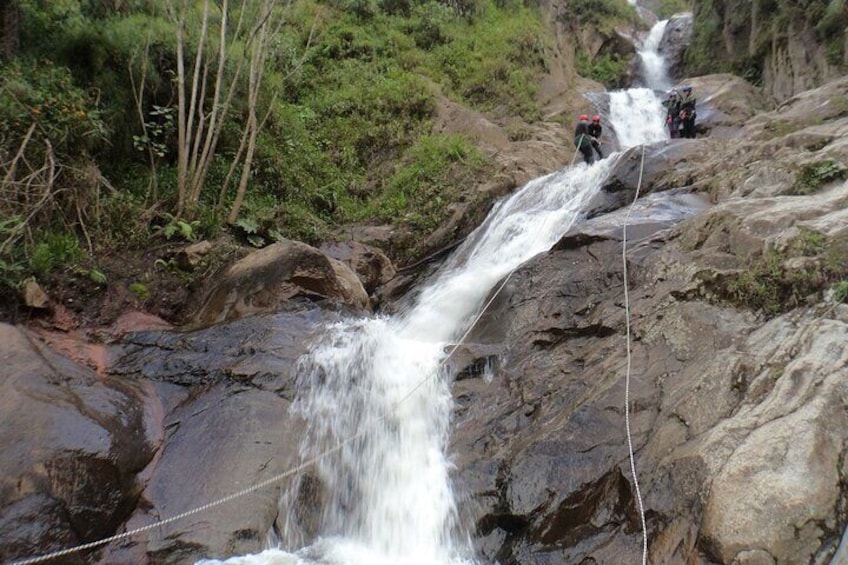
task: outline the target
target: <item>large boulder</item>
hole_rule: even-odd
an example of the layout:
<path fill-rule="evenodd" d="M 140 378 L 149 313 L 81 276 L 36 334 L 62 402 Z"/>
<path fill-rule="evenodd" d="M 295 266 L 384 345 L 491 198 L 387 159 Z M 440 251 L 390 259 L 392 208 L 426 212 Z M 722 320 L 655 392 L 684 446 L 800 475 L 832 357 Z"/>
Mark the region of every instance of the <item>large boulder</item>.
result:
<path fill-rule="evenodd" d="M 369 303 L 368 295 L 358 277 L 349 266 L 304 243 L 289 240 L 285 240 L 256 251 L 231 266 L 220 281 L 210 291 L 195 318 L 199 324 L 206 325 L 234 319 L 253 314 L 276 312 L 286 302 L 298 297 L 314 300 L 328 300 L 337 302 L 357 311 L 367 310 Z"/>
<path fill-rule="evenodd" d="M 691 85 L 697 98 L 696 113 L 697 111 L 696 132 L 698 136 L 729 138 L 740 137 L 743 133 L 746 122 L 754 116 L 768 111 L 773 107 L 755 86 L 740 77 L 730 74 L 715 74 L 685 79 L 685 83 Z M 682 82 L 675 87 L 679 89 L 685 84 Z"/>
<path fill-rule="evenodd" d="M 146 470 L 138 502 L 121 529 L 125 532 L 148 527 L 155 522 L 183 516 L 178 520 L 109 544 L 98 558 L 99 563 L 140 563 L 173 564 L 191 563 L 203 558 L 224 558 L 237 554 L 261 552 L 279 511 L 277 502 L 294 477 L 288 471 L 299 464 L 299 443 L 304 430 L 302 420 L 291 415 L 290 408 L 295 396 L 298 361 L 319 329 L 339 319 L 339 314 L 306 302 L 272 315 L 258 315 L 190 332 L 150 331 L 129 334 L 112 352 L 111 372 L 125 379 L 152 383 L 161 402 L 160 425 L 167 432 L 158 455 Z"/>
<path fill-rule="evenodd" d="M 665 59 L 667 63 L 669 76 L 675 77 L 680 76 L 683 70 L 685 51 L 691 40 L 693 29 L 693 17 L 691 13 L 687 12 L 674 15 L 668 19 L 664 32 L 658 47 L 658 51 Z"/>
<path fill-rule="evenodd" d="M 390 281 L 396 275 L 396 270 L 390 259 L 378 248 L 354 240 L 344 241 L 326 242 L 318 248 L 329 257 L 347 264 L 359 277 L 366 292 L 370 295 L 379 287 Z"/>

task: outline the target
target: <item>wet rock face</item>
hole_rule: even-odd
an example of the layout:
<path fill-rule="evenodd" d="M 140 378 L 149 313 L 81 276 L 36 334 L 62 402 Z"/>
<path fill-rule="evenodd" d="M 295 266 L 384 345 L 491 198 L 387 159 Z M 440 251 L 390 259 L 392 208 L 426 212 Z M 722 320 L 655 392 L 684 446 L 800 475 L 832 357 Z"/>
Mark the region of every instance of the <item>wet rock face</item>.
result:
<path fill-rule="evenodd" d="M 682 13 L 670 17 L 667 24 L 658 48 L 658 52 L 665 57 L 668 67 L 669 76 L 676 77 L 680 77 L 683 73 L 684 58 L 686 49 L 691 40 L 693 27 L 693 17 L 691 13 Z"/>
<path fill-rule="evenodd" d="M 133 509 L 142 488 L 137 476 L 153 457 L 159 438 L 155 423 L 154 408 L 146 388 L 114 378 L 99 376 L 46 349 L 24 332 L 7 325 L 0 325 L 0 358 L 6 368 L 0 378 L 0 411 L 3 415 L 0 439 L 5 454 L 0 463 L 0 560 L 43 554 L 49 548 L 61 548 L 110 536 Z"/>
<path fill-rule="evenodd" d="M 637 471 L 646 512 L 650 561 L 669 565 L 727 563 L 843 563 L 848 493 L 844 480 L 848 438 L 845 409 L 848 372 L 848 306 L 827 301 L 817 261 L 793 251 L 811 229 L 836 251 L 846 244 L 844 204 L 848 187 L 843 181 L 824 182 L 812 194 L 792 194 L 795 159 L 820 163 L 844 154 L 845 144 L 835 132 L 844 130 L 846 118 L 831 105 L 845 81 L 837 81 L 793 99 L 775 111 L 748 119 L 734 141 L 701 139 L 647 149 L 643 184 L 648 193 L 636 203 L 646 209 L 629 217 L 628 270 L 632 365 L 629 394 Z M 632 561 L 642 548 L 624 421 L 626 353 L 621 236 L 624 217 L 619 201 L 631 202 L 637 180 L 635 163 L 625 155 L 612 173 L 596 215 L 576 227 L 555 246 L 514 273 L 471 337 L 480 356 L 499 350 L 486 378 L 465 377 L 454 384 L 457 406 L 452 449 L 457 455 L 456 481 L 463 496 L 462 514 L 476 526 L 479 551 L 492 563 L 618 563 Z M 761 311 L 719 293 L 715 282 L 755 272 L 756 261 L 769 248 L 786 255 L 780 266 L 798 280 L 808 276 L 803 301 L 787 304 L 785 313 L 766 319 Z M 692 209 L 692 216 L 679 224 L 655 222 L 648 202 L 673 198 L 676 183 L 709 189 L 716 205 Z M 821 145 L 798 152 L 793 143 L 816 132 Z M 750 160 L 779 155 L 769 176 Z"/>
<path fill-rule="evenodd" d="M 299 463 L 299 446 L 304 423 L 289 412 L 296 390 L 298 360 L 307 350 L 316 330 L 338 319 L 339 314 L 304 301 L 293 303 L 274 315 L 258 315 L 192 332 L 153 331 L 130 334 L 114 350 L 111 371 L 124 378 L 152 382 L 162 405 L 161 426 L 166 436 L 154 462 L 147 468 L 140 502 L 126 522 L 126 529 L 139 528 L 242 492 L 228 502 L 156 530 L 157 535 L 141 534 L 129 544 L 117 542 L 107 546 L 97 560 L 101 563 L 191 563 L 203 558 L 224 558 L 261 551 L 278 515 L 277 501 L 293 479 L 284 474 Z M 269 484 L 248 494 L 244 491 L 264 482 Z"/>

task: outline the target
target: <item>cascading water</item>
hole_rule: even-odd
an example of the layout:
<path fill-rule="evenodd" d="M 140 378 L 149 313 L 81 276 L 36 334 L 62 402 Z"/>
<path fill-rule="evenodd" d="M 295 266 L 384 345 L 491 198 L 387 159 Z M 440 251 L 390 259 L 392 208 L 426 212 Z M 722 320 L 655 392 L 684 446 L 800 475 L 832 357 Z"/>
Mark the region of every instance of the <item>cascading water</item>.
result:
<path fill-rule="evenodd" d="M 345 321 L 329 328 L 323 340 L 299 363 L 299 392 L 294 407 L 308 422 L 308 431 L 300 450 L 305 461 L 316 459 L 307 479 L 311 489 L 320 492 L 321 507 L 313 518 L 318 534 L 308 535 L 301 530 L 296 505 L 299 484 L 293 484 L 280 509 L 287 518 L 278 545 L 290 550 L 269 549 L 259 554 L 232 558 L 224 562 L 233 565 L 469 565 L 475 563 L 473 548 L 457 519 L 456 504 L 450 482 L 450 461 L 446 451 L 451 409 L 450 377 L 442 367 L 453 343 L 460 341 L 496 284 L 529 258 L 550 248 L 578 219 L 585 204 L 595 194 L 621 154 L 616 153 L 594 165 L 579 164 L 532 181 L 495 207 L 486 220 L 459 248 L 409 306 L 394 316 Z M 610 118 L 622 149 L 664 139 L 661 104 L 650 89 L 634 89 L 610 93 Z"/>
<path fill-rule="evenodd" d="M 667 71 L 667 66 L 665 58 L 659 51 L 659 46 L 669 20 L 661 20 L 654 25 L 651 29 L 638 51 L 643 78 L 647 87 L 658 90 L 667 90 L 672 85 Z"/>
<path fill-rule="evenodd" d="M 622 148 L 632 147 L 644 143 L 649 143 L 669 138 L 664 118 L 665 111 L 660 100 L 652 89 L 646 88 L 634 88 L 625 90 L 614 91 L 609 93 L 610 105 L 610 113 L 609 118 L 619 143 Z"/>

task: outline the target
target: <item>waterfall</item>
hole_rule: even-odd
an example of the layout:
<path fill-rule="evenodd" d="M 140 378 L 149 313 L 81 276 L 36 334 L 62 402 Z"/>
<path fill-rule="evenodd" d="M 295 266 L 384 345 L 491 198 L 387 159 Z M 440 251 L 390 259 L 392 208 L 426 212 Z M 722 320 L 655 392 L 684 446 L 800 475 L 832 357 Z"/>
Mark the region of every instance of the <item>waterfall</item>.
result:
<path fill-rule="evenodd" d="M 477 562 L 464 524 L 459 524 L 450 476 L 451 464 L 447 448 L 452 401 L 449 376 L 442 366 L 451 347 L 470 328 L 490 292 L 508 274 L 534 256 L 547 250 L 573 226 L 622 153 L 616 153 L 592 165 L 578 164 L 534 180 L 500 202 L 408 305 L 395 315 L 343 321 L 328 328 L 322 340 L 298 363 L 298 395 L 293 407 L 309 424 L 300 450 L 304 461 L 319 459 L 300 480 L 293 481 L 280 509 L 287 519 L 276 548 L 254 555 L 230 558 L 223 563 L 234 565 L 471 565 Z M 648 88 L 610 93 L 610 118 L 622 149 L 665 138 L 659 102 Z M 296 508 L 300 488 L 309 487 L 321 503 L 308 520 L 317 531 L 303 532 Z M 220 561 L 204 560 L 209 565 Z"/>
<path fill-rule="evenodd" d="M 648 88 L 665 91 L 672 85 L 667 70 L 667 65 L 664 56 L 659 53 L 659 46 L 668 23 L 667 19 L 658 22 L 653 26 L 642 44 L 638 49 L 638 55 L 640 59 L 640 64 L 644 80 Z"/>
<path fill-rule="evenodd" d="M 664 140 L 669 138 L 665 123 L 665 111 L 660 100 L 652 89 L 646 88 L 633 88 L 631 89 L 610 92 L 610 113 L 609 118 L 619 143 L 624 148 Z"/>

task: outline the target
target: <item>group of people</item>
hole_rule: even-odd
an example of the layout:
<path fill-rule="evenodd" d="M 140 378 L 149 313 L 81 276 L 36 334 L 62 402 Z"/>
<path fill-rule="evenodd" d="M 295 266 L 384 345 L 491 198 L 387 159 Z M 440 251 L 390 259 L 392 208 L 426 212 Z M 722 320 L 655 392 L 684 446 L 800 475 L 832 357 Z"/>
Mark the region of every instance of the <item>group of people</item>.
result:
<path fill-rule="evenodd" d="M 696 100 L 690 85 L 685 85 L 682 89 L 683 93 L 682 95 L 675 89 L 671 90 L 668 97 L 662 102 L 667 111 L 666 122 L 669 132 L 671 138 L 695 138 Z"/>
<path fill-rule="evenodd" d="M 670 92 L 668 97 L 662 102 L 667 111 L 666 124 L 671 138 L 695 138 L 696 100 L 691 85 L 685 85 L 682 89 L 683 94 L 674 89 Z M 599 160 L 604 158 L 600 145 L 600 140 L 602 133 L 601 119 L 600 115 L 594 115 L 590 123 L 588 115 L 584 114 L 579 116 L 574 133 L 574 144 L 580 152 L 586 164 L 593 164 L 595 152 Z"/>
<path fill-rule="evenodd" d="M 600 123 L 601 119 L 599 115 L 594 115 L 590 123 L 588 116 L 584 114 L 579 117 L 575 130 L 574 137 L 574 143 L 583 156 L 584 161 L 588 164 L 592 164 L 594 157 L 594 152 L 598 154 L 598 159 L 603 159 L 604 157 L 600 147 L 600 138 L 602 134 L 602 127 Z"/>

